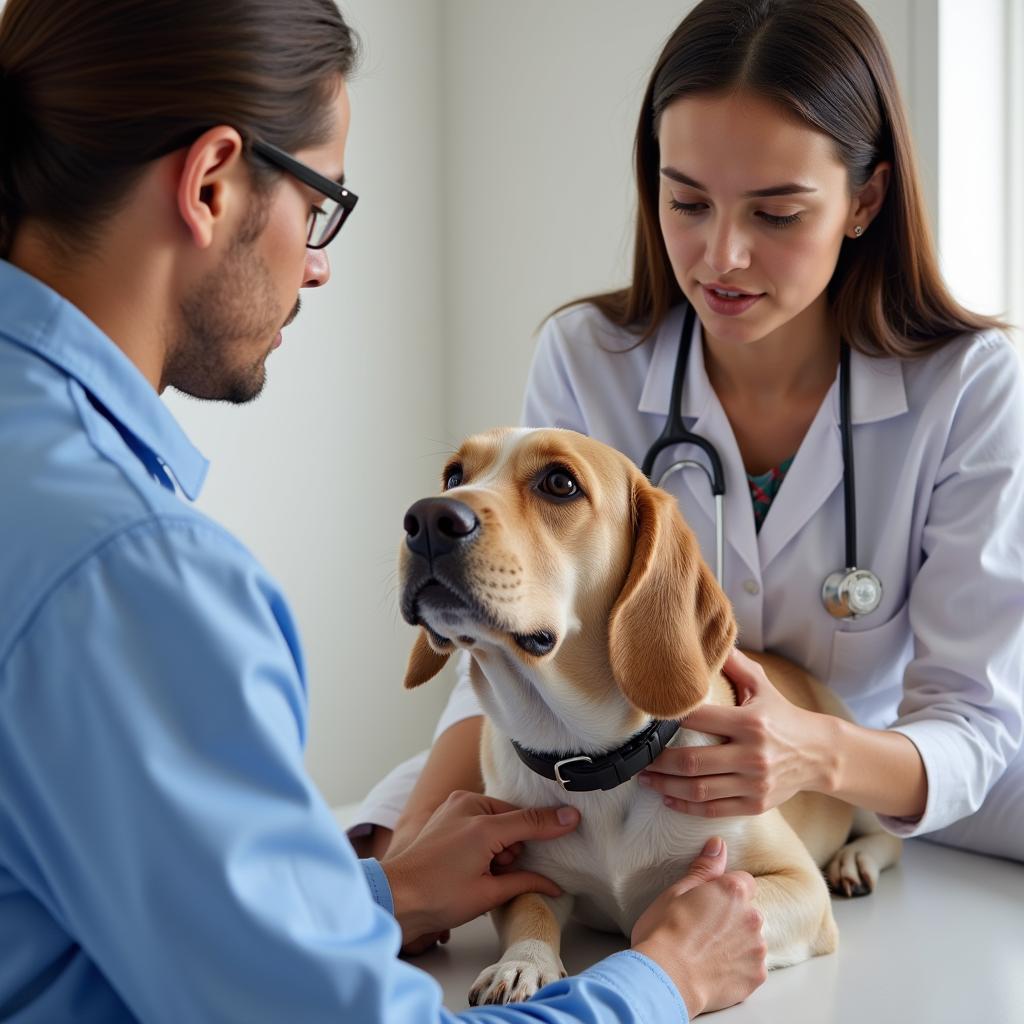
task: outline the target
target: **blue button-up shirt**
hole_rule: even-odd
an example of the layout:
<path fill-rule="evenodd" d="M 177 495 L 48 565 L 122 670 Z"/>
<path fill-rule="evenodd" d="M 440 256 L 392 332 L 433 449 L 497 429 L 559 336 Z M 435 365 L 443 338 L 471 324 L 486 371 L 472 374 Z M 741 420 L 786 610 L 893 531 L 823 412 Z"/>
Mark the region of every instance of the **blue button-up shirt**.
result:
<path fill-rule="evenodd" d="M 295 624 L 276 584 L 239 542 L 180 498 L 195 499 L 208 467 L 149 384 L 121 350 L 76 308 L 26 273 L 0 260 L 0 1020 L 20 1024 L 217 1021 L 427 1024 L 434 1021 L 685 1021 L 685 1007 L 660 967 L 633 952 L 617 953 L 576 978 L 560 981 L 519 1007 L 477 1008 L 456 1016 L 443 1010 L 438 983 L 396 956 L 401 941 L 386 877 L 377 862 L 359 862 L 303 767 L 307 708 L 304 672 Z"/>

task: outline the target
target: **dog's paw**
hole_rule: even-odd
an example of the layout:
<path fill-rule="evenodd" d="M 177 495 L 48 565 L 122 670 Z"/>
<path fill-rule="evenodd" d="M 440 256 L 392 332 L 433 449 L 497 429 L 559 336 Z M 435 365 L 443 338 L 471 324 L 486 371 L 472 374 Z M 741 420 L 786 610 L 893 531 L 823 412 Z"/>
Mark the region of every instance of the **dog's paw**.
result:
<path fill-rule="evenodd" d="M 873 892 L 877 884 L 879 873 L 878 865 L 870 853 L 861 848 L 854 842 L 840 850 L 825 870 L 825 876 L 831 890 L 835 893 L 850 897 L 863 896 Z"/>
<path fill-rule="evenodd" d="M 504 1004 L 524 1001 L 548 984 L 566 976 L 566 972 L 560 960 L 545 943 L 535 940 L 528 940 L 516 944 L 508 950 L 499 962 L 485 969 L 477 978 L 469 994 L 469 1005 Z"/>

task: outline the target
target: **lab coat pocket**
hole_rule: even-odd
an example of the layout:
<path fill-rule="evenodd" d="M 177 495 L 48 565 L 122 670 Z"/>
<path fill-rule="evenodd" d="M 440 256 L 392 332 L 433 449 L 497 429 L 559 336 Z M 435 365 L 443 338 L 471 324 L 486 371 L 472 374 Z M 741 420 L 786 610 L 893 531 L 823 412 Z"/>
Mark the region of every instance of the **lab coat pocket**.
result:
<path fill-rule="evenodd" d="M 845 701 L 858 701 L 884 690 L 901 688 L 903 671 L 912 656 L 913 640 L 909 620 L 909 603 L 905 602 L 895 615 L 882 624 L 864 629 L 838 630 L 834 634 L 828 684 Z"/>

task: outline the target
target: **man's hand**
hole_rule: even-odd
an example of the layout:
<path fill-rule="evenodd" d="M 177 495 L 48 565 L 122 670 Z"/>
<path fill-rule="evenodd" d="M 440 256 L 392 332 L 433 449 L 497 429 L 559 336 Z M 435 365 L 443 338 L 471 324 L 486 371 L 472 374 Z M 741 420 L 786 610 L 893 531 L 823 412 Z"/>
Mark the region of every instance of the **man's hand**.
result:
<path fill-rule="evenodd" d="M 635 923 L 631 938 L 633 948 L 657 962 L 677 985 L 692 1019 L 701 1012 L 723 1008 L 743 1000 L 766 979 L 766 945 L 762 936 L 763 917 L 751 902 L 757 890 L 753 879 L 747 872 L 726 872 L 725 842 L 718 838 L 709 840 L 701 854 L 693 862 L 687 874 L 658 897 Z"/>
<path fill-rule="evenodd" d="M 536 892 L 552 896 L 561 895 L 558 886 L 536 873 L 514 870 L 514 860 L 523 842 L 558 838 L 571 832 L 579 822 L 579 812 L 572 807 L 523 809 L 480 794 L 455 792 L 437 809 L 415 839 L 405 847 L 381 862 L 391 887 L 397 919 L 402 928 L 404 948 L 416 950 L 415 940 L 443 933 L 524 893 Z"/>

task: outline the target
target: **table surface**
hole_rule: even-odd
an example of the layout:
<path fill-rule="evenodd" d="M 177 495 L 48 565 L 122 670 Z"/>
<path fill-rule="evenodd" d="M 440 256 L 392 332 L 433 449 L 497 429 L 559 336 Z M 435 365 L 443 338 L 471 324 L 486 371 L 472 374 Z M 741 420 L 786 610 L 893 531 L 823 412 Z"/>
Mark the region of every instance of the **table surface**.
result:
<path fill-rule="evenodd" d="M 1024 1024 L 1024 865 L 949 849 L 920 840 L 906 841 L 901 863 L 882 874 L 877 891 L 866 898 L 832 901 L 842 940 L 838 952 L 777 971 L 745 1003 L 715 1014 L 715 1024 L 1014 1024 Z M 411 961 L 434 976 L 444 988 L 446 1006 L 454 1012 L 466 1008 L 468 991 L 480 970 L 499 959 L 500 951 L 490 920 L 481 918 L 453 931 L 451 942 Z M 624 940 L 571 922 L 563 936 L 562 956 L 568 972 L 575 973 L 625 946 Z"/>

